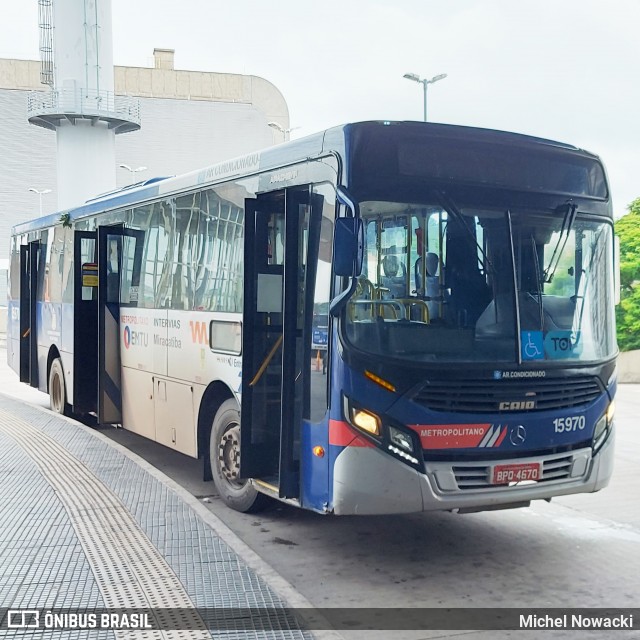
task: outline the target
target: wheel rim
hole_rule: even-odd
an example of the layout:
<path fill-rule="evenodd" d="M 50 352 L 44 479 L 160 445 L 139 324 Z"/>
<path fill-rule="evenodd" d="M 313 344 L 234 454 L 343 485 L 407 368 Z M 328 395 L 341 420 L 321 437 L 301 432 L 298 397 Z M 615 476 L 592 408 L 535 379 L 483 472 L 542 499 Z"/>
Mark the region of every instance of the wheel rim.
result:
<path fill-rule="evenodd" d="M 222 475 L 229 484 L 234 487 L 239 488 L 243 487 L 246 483 L 239 480 L 240 470 L 240 425 L 236 423 L 231 423 L 225 430 L 220 440 L 218 454 L 219 465 Z"/>

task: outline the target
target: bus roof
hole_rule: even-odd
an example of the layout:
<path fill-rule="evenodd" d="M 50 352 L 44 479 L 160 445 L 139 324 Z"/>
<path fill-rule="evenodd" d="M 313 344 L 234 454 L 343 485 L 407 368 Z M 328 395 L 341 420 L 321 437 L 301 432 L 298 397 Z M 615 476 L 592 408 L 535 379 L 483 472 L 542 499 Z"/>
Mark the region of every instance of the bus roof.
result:
<path fill-rule="evenodd" d="M 363 132 L 367 129 L 373 131 L 382 127 L 400 127 L 406 135 L 411 127 L 433 137 L 467 140 L 502 142 L 523 147 L 554 147 L 584 155 L 596 160 L 597 156 L 574 146 L 546 139 L 510 132 L 454 125 L 408 121 L 368 121 L 341 125 L 318 133 L 221 162 L 178 176 L 149 179 L 137 185 L 127 186 L 115 191 L 99 195 L 78 206 L 18 224 L 13 227 L 12 234 L 19 234 L 53 226 L 61 222 L 61 215 L 67 216 L 68 223 L 91 217 L 101 212 L 122 208 L 200 186 L 212 185 L 231 178 L 244 176 L 314 158 L 332 151 L 343 151 L 349 144 L 348 140 L 353 132 Z"/>

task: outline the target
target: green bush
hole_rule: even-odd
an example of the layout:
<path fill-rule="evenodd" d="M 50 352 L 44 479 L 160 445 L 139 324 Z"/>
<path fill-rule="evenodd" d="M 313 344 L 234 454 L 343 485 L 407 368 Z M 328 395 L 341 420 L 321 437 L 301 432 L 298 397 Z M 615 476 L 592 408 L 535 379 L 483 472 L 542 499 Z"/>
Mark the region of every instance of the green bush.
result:
<path fill-rule="evenodd" d="M 617 332 L 618 343 L 621 351 L 640 349 L 640 198 L 636 198 L 628 207 L 629 212 L 615 223 L 615 233 L 620 237 L 620 265 L 621 287 L 621 301 L 616 310 Z"/>

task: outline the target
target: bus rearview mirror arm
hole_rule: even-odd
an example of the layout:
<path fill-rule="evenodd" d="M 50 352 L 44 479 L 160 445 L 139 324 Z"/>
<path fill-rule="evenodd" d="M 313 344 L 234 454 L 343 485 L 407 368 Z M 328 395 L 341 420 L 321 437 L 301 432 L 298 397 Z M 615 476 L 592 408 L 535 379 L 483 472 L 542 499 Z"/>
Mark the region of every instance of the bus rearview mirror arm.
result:
<path fill-rule="evenodd" d="M 357 277 L 361 272 L 362 267 L 364 242 L 362 221 L 359 215 L 359 207 L 357 203 L 343 186 L 337 186 L 337 198 L 341 204 L 346 205 L 352 215 L 348 217 L 341 217 L 336 219 L 334 234 L 334 272 L 336 276 L 351 278 L 349 286 L 332 301 L 330 307 L 331 316 L 336 316 L 340 313 L 357 286 Z"/>

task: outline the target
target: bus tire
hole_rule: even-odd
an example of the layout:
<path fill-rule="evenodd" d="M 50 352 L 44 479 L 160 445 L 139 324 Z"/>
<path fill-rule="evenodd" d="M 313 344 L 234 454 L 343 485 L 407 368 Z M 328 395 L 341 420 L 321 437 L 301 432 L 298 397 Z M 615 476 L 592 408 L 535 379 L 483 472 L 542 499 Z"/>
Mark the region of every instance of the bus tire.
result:
<path fill-rule="evenodd" d="M 240 415 L 237 404 L 232 398 L 222 403 L 214 417 L 210 435 L 210 452 L 211 470 L 214 483 L 221 499 L 229 507 L 240 512 L 255 512 L 264 508 L 268 502 L 267 496 L 258 492 L 254 486 L 247 480 L 235 480 L 239 472 L 240 456 Z"/>
<path fill-rule="evenodd" d="M 62 363 L 60 358 L 55 358 L 52 363 L 50 368 L 48 386 L 50 401 L 50 409 L 54 412 L 63 415 L 68 415 L 70 407 L 67 402 L 66 388 L 64 374 Z"/>

